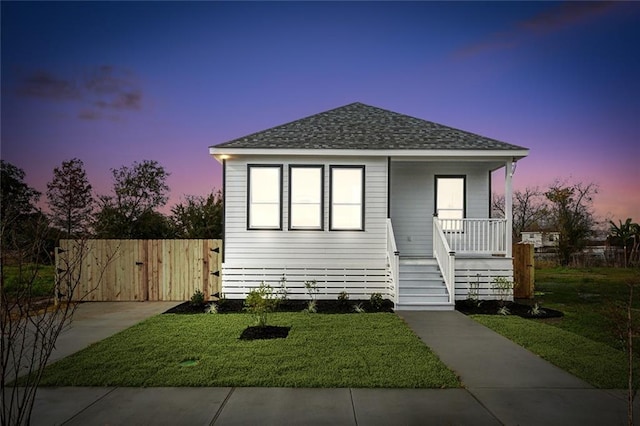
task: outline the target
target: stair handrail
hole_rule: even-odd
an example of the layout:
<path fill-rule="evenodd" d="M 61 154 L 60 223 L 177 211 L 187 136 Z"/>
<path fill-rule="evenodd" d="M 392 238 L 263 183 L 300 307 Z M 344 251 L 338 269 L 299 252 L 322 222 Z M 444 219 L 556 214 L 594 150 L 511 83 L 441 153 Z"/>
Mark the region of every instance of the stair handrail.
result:
<path fill-rule="evenodd" d="M 393 300 L 395 305 L 397 306 L 399 299 L 399 252 L 397 248 L 396 242 L 391 219 L 387 217 L 387 260 L 390 270 L 393 289 Z"/>
<path fill-rule="evenodd" d="M 433 216 L 433 255 L 436 259 L 446 285 L 449 297 L 449 303 L 453 305 L 455 298 L 455 252 L 450 247 L 443 230 L 440 221 L 437 216 Z"/>

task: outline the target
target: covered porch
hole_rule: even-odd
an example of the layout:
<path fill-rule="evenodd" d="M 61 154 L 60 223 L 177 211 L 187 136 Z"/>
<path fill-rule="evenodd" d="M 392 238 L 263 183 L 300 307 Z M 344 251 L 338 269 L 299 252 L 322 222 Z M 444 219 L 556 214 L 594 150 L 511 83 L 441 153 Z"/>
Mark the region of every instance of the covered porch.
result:
<path fill-rule="evenodd" d="M 496 277 L 502 276 L 511 280 L 513 276 L 512 257 L 512 179 L 514 168 L 514 160 L 510 158 L 503 161 L 460 161 L 445 163 L 390 161 L 390 216 L 387 221 L 388 261 L 391 278 L 394 282 L 396 310 L 454 310 L 455 301 L 466 298 L 471 287 L 481 299 L 495 298 L 490 285 Z M 505 218 L 491 218 L 491 172 L 504 168 Z M 439 179 L 452 177 L 460 182 L 462 201 L 457 201 L 447 193 L 442 194 L 447 187 L 440 184 Z"/>

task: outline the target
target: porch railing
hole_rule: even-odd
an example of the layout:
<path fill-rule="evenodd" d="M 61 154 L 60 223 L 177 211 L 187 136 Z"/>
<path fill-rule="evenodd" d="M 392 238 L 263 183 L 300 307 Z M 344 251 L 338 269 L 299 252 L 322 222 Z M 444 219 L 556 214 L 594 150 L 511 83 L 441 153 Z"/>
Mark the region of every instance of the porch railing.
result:
<path fill-rule="evenodd" d="M 506 255 L 507 251 L 506 242 L 507 223 L 506 219 L 441 219 L 434 216 L 434 225 L 437 221 L 446 238 L 451 250 L 457 253 L 471 253 L 501 255 Z"/>
<path fill-rule="evenodd" d="M 393 300 L 396 305 L 399 299 L 399 252 L 398 252 L 391 219 L 387 217 L 387 259 L 393 283 Z"/>
<path fill-rule="evenodd" d="M 433 254 L 436 259 L 439 266 L 449 294 L 449 303 L 453 303 L 455 296 L 455 253 L 450 247 L 444 232 L 442 228 L 441 221 L 434 217 L 433 224 Z"/>

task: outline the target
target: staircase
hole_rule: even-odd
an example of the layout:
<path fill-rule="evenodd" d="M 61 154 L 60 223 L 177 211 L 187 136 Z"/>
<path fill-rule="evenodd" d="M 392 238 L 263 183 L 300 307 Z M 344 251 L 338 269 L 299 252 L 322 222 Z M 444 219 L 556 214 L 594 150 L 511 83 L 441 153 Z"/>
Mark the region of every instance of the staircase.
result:
<path fill-rule="evenodd" d="M 449 303 L 449 295 L 436 260 L 432 258 L 401 258 L 399 269 L 399 298 L 395 310 L 454 310 L 454 304 Z"/>

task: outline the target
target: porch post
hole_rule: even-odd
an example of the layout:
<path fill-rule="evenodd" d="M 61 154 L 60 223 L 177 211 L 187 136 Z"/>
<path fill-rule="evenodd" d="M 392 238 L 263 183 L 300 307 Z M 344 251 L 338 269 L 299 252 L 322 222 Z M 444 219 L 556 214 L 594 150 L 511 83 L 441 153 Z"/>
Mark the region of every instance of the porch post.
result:
<path fill-rule="evenodd" d="M 505 162 L 505 217 L 506 221 L 505 240 L 506 257 L 512 257 L 512 229 L 513 225 L 512 208 L 512 185 L 513 165 L 513 161 L 510 159 Z"/>

